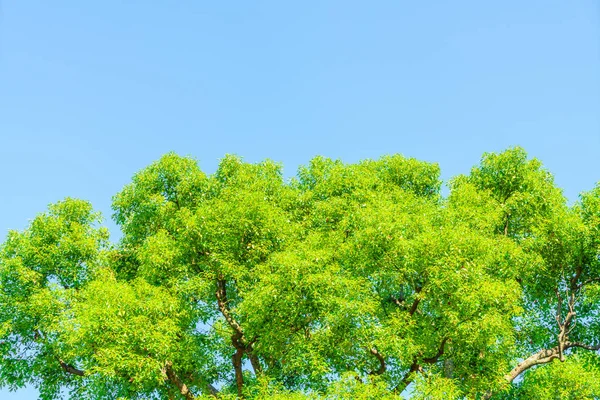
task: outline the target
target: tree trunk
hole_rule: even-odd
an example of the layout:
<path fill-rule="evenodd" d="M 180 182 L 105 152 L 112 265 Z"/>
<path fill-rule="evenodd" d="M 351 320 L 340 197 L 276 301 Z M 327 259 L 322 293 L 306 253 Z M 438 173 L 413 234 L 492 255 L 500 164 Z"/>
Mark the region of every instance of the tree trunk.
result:
<path fill-rule="evenodd" d="M 256 355 L 249 351 L 248 356 L 249 358 L 254 371 L 255 375 L 258 375 L 262 373 L 262 366 L 260 363 L 260 361 Z"/>
<path fill-rule="evenodd" d="M 242 363 L 242 359 L 244 352 L 243 348 L 238 347 L 235 353 L 232 357 L 233 366 L 235 371 L 236 386 L 238 394 L 238 398 L 243 399 L 243 387 L 244 383 L 243 378 Z"/>

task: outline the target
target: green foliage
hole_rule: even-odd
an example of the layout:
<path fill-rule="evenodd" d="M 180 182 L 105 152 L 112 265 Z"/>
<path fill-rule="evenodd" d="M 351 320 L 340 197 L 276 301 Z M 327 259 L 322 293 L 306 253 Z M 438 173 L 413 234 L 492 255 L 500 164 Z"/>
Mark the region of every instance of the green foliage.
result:
<path fill-rule="evenodd" d="M 16 388 L 31 384 L 38 386 L 43 399 L 57 397 L 62 386 L 69 386 L 73 380 L 71 376 L 58 374 L 55 367 L 60 359 L 59 350 L 60 346 L 59 333 L 62 324 L 68 319 L 74 293 L 94 281 L 103 262 L 108 238 L 107 230 L 96 226 L 100 218 L 98 214 L 93 212 L 90 204 L 81 200 L 67 199 L 49 207 L 48 211 L 34 219 L 24 232 L 11 231 L 0 251 L 0 359 L 2 363 L 0 371 L 0 385 Z"/>
<path fill-rule="evenodd" d="M 114 219 L 123 232 L 121 242 L 110 245 L 98 214 L 85 201 L 68 199 L 50 206 L 47 212 L 36 217 L 24 232 L 10 232 L 0 251 L 0 385 L 14 389 L 33 384 L 45 399 L 191 399 L 195 398 L 308 399 L 395 399 L 405 395 L 413 399 L 516 398 L 598 398 L 597 352 L 600 334 L 600 185 L 585 193 L 570 207 L 548 171 L 518 147 L 498 154 L 486 153 L 469 175 L 452 178 L 448 197 L 442 197 L 439 166 L 395 155 L 349 164 L 319 156 L 300 168 L 297 177 L 286 183 L 279 164 L 269 161 L 249 165 L 236 156 L 225 156 L 212 176 L 203 173 L 195 160 L 170 153 L 138 173 L 113 200 Z"/>
<path fill-rule="evenodd" d="M 456 400 L 464 398 L 464 394 L 459 390 L 457 383 L 453 380 L 442 376 L 438 374 L 431 374 L 427 376 L 420 375 L 415 382 L 415 391 L 414 396 L 411 397 L 411 400 Z"/>

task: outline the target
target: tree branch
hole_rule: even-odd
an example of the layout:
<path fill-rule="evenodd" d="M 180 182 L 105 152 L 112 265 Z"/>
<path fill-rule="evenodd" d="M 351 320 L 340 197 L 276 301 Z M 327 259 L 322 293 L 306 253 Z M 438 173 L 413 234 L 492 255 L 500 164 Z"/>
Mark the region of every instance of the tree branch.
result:
<path fill-rule="evenodd" d="M 577 347 L 592 351 L 596 351 L 600 350 L 600 344 L 593 346 L 595 345 L 588 345 L 584 343 L 580 342 L 566 342 L 565 345 L 566 349 L 567 348 Z"/>
<path fill-rule="evenodd" d="M 398 393 L 402 393 L 410 383 L 412 383 L 413 377 L 412 379 L 412 374 L 417 371 L 421 371 L 422 369 L 420 365 L 418 363 L 416 357 L 415 358 L 409 369 L 409 370 L 404 376 L 402 380 L 396 387 L 394 391 Z"/>
<path fill-rule="evenodd" d="M 538 352 L 530 356 L 517 365 L 509 374 L 505 375 L 505 379 L 507 379 L 509 383 L 515 380 L 519 375 L 528 369 L 536 365 L 548 363 L 554 359 L 559 357 L 559 350 L 558 346 L 551 349 L 545 349 Z"/>
<path fill-rule="evenodd" d="M 228 304 L 228 300 L 226 290 L 226 281 L 222 278 L 217 280 L 217 288 L 215 293 L 219 309 L 232 329 L 240 335 L 240 337 L 243 337 L 243 331 L 241 327 L 235 319 L 231 315 Z"/>
<path fill-rule="evenodd" d="M 573 292 L 577 290 L 579 285 L 576 284 L 580 277 L 583 271 L 582 267 L 580 265 L 576 267 L 576 269 L 575 274 L 571 277 L 570 281 L 570 285 L 571 289 Z"/>
<path fill-rule="evenodd" d="M 219 391 L 210 383 L 206 383 L 206 388 L 208 393 L 214 397 L 218 397 Z"/>
<path fill-rule="evenodd" d="M 578 291 L 579 290 L 585 286 L 585 285 L 596 282 L 600 282 L 600 277 L 595 277 L 597 278 L 591 278 L 579 284 L 575 287 Z"/>
<path fill-rule="evenodd" d="M 57 360 L 59 361 L 60 365 L 65 372 L 75 375 L 79 376 L 83 376 L 85 375 L 84 371 L 81 370 L 76 368 L 71 365 L 66 363 L 61 359 Z"/>
<path fill-rule="evenodd" d="M 412 316 L 417 310 L 419 304 L 421 300 L 418 295 L 422 290 L 422 286 L 417 286 L 415 289 L 415 298 L 411 306 L 408 310 L 410 316 L 411 315 Z M 401 296 L 398 298 L 394 296 L 391 296 L 391 301 L 392 301 L 399 307 L 406 310 L 405 297 Z"/>
<path fill-rule="evenodd" d="M 416 311 L 420 302 L 420 298 L 418 296 L 414 301 L 409 311 L 409 315 L 411 315 L 412 316 Z"/>
<path fill-rule="evenodd" d="M 564 341 L 560 349 L 558 345 L 550 349 L 544 349 L 530 356 L 517 365 L 509 374 L 505 375 L 506 379 L 511 382 L 528 369 L 536 365 L 545 364 L 555 359 L 560 357 L 561 350 L 563 351 L 573 347 L 577 347 L 592 351 L 596 351 L 600 350 L 600 344 L 596 345 L 590 345 L 580 342 L 576 342 Z M 564 361 L 564 357 L 563 359 L 560 361 Z"/>
<path fill-rule="evenodd" d="M 414 360 L 408 371 L 404 376 L 401 382 L 395 387 L 394 391 L 400 393 L 413 381 L 412 374 L 418 371 L 423 373 L 423 367 L 419 364 L 417 355 Z M 436 354 L 432 357 L 422 358 L 422 362 L 432 364 L 438 361 L 440 357 L 444 354 L 444 349 L 445 345 L 449 338 L 445 337 L 442 341 Z"/>
<path fill-rule="evenodd" d="M 387 368 L 384 357 L 382 355 L 377 349 L 373 347 L 369 350 L 370 354 L 374 355 L 378 360 L 380 364 L 380 367 L 376 370 L 369 372 L 370 375 L 379 375 L 383 374 L 386 370 Z"/>
<path fill-rule="evenodd" d="M 226 282 L 221 276 L 217 281 L 217 288 L 215 293 L 220 311 L 234 332 L 231 337 L 232 343 L 236 350 L 232 357 L 232 362 L 235 374 L 236 384 L 239 399 L 243 397 L 243 387 L 244 383 L 242 367 L 242 363 L 243 355 L 250 349 L 244 344 L 245 340 L 243 331 L 240 325 L 232 316 L 230 312 L 226 290 Z M 254 368 L 255 367 L 251 356 L 250 358 Z"/>
<path fill-rule="evenodd" d="M 409 310 L 409 315 L 412 316 L 417 310 L 419 304 L 421 300 L 419 296 L 420 291 L 421 293 L 422 287 L 420 286 L 415 288 L 415 297 L 416 297 L 410 309 Z"/>
<path fill-rule="evenodd" d="M 179 377 L 174 371 L 172 367 L 172 363 L 168 360 L 165 364 L 164 371 L 166 375 L 170 382 L 174 384 L 179 389 L 180 393 L 184 396 L 186 400 L 194 400 L 195 398 L 189 390 L 186 384 L 182 382 L 182 381 Z"/>
<path fill-rule="evenodd" d="M 422 359 L 423 362 L 431 364 L 436 363 L 439 359 L 444 353 L 444 348 L 448 338 L 444 338 L 441 343 L 439 347 L 438 352 L 433 357 L 425 358 Z"/>
<path fill-rule="evenodd" d="M 510 214 L 507 214 L 506 219 L 505 225 L 504 228 L 504 236 L 508 236 L 509 222 L 510 218 Z"/>
<path fill-rule="evenodd" d="M 262 373 L 262 366 L 258 357 L 250 351 L 248 353 L 248 357 L 253 368 L 255 375 L 258 375 Z"/>

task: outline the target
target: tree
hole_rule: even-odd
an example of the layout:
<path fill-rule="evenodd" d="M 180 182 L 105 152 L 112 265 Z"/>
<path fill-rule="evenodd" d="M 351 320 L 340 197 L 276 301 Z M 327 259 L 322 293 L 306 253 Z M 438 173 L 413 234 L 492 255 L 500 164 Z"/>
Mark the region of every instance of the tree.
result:
<path fill-rule="evenodd" d="M 267 161 L 253 165 L 227 155 L 213 175 L 205 176 L 194 159 L 168 154 L 142 171 L 113 199 L 114 219 L 122 229 L 122 240 L 111 244 L 99 216 L 85 200 L 67 199 L 52 205 L 22 232 L 11 231 L 0 251 L 0 385 L 12 389 L 31 384 L 39 388 L 42 399 L 68 398 L 89 399 L 310 398 L 398 398 L 410 384 L 413 398 L 512 398 L 527 397 L 594 398 L 600 396 L 599 377 L 600 322 L 598 304 L 600 293 L 600 184 L 571 207 L 541 163 L 517 147 L 498 154 L 486 153 L 469 174 L 451 179 L 449 196 L 442 196 L 438 165 L 394 155 L 350 165 L 317 156 L 290 181 L 284 180 L 280 164 Z"/>

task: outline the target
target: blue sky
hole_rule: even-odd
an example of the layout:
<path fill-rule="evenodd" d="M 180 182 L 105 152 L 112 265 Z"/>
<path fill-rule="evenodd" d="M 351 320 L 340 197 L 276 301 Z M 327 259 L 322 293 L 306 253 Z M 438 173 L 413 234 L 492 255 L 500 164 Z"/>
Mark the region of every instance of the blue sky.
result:
<path fill-rule="evenodd" d="M 106 217 L 110 217 L 110 199 L 140 169 L 170 150 L 196 157 L 205 171 L 212 172 L 225 153 L 235 153 L 252 162 L 270 158 L 283 163 L 288 177 L 316 154 L 352 162 L 394 152 L 440 163 L 444 179 L 469 171 L 485 151 L 497 151 L 518 144 L 546 164 L 571 201 L 600 180 L 600 4 L 594 0 L 566 1 L 383 1 L 373 2 L 335 1 L 292 2 L 272 1 L 232 2 L 168 1 L 5 1 L 1 4 L 0 105 L 0 173 L 3 190 L 0 199 L 0 233 L 22 228 L 49 204 L 67 196 L 89 199 Z M 34 389 L 9 394 L 0 390 L 1 399 L 36 399 Z"/>

